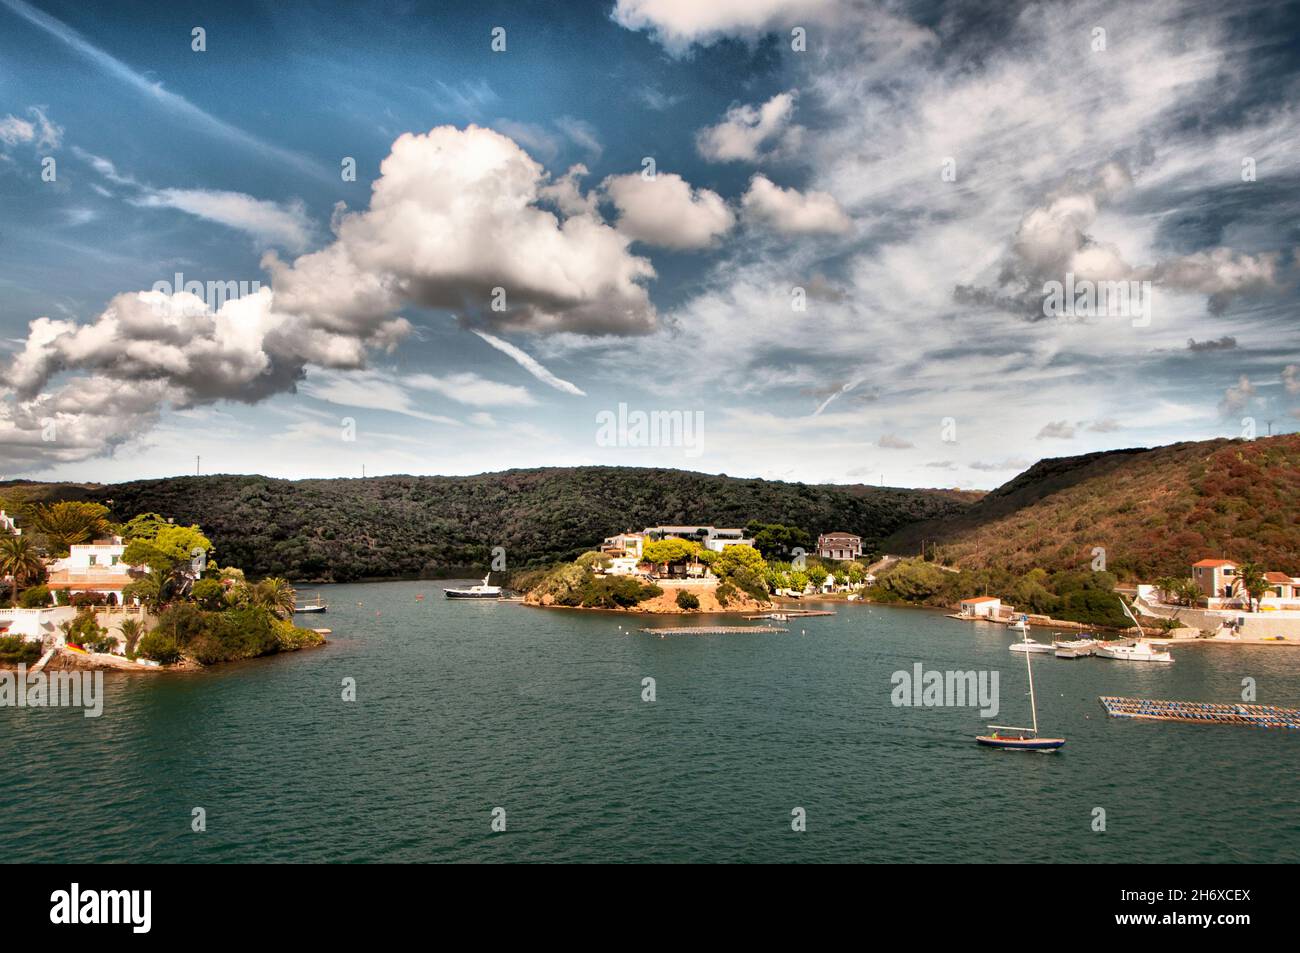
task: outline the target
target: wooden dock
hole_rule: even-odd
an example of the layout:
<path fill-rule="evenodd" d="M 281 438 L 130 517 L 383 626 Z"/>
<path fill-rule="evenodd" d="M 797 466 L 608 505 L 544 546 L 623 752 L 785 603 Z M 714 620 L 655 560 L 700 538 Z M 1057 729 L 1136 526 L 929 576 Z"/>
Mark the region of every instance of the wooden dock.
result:
<path fill-rule="evenodd" d="M 763 626 L 695 626 L 688 627 L 640 628 L 641 632 L 661 635 L 702 635 L 744 633 L 785 633 L 789 629 Z"/>
<path fill-rule="evenodd" d="M 1100 701 L 1109 716 L 1122 718 L 1182 722 L 1200 724 L 1219 724 L 1258 727 L 1300 729 L 1300 709 L 1263 705 L 1229 704 L 1128 698 L 1112 696 L 1100 696 Z"/>

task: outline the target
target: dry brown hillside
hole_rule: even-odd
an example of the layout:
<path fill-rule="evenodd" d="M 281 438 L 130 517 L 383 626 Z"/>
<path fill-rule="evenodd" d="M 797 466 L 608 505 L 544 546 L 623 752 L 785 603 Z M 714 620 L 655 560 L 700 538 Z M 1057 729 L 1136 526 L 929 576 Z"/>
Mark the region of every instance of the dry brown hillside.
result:
<path fill-rule="evenodd" d="M 1105 547 L 1108 568 L 1124 579 L 1187 574 L 1190 563 L 1207 556 L 1259 561 L 1269 569 L 1300 576 L 1300 433 L 1254 440 L 1215 440 L 1043 460 L 960 514 L 907 526 L 885 541 L 889 552 L 918 553 L 923 539 L 938 545 L 939 557 L 961 567 L 999 567 L 1013 570 L 1083 568 L 1090 566 L 1094 547 Z"/>

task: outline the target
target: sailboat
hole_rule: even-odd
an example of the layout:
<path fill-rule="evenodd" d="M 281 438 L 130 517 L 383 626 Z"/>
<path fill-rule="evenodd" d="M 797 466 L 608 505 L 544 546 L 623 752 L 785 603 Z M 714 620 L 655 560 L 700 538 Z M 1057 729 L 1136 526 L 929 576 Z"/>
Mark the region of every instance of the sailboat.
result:
<path fill-rule="evenodd" d="M 314 602 L 302 604 L 295 603 L 294 609 L 294 613 L 323 613 L 327 611 L 327 605 L 323 600 L 318 591 L 315 596 Z"/>
<path fill-rule="evenodd" d="M 986 746 L 1014 750 L 1055 751 L 1065 744 L 1065 738 L 1051 738 L 1039 737 L 1036 710 L 1036 703 L 1032 673 L 1031 652 L 1027 647 L 1024 651 L 1028 675 L 1031 705 L 1032 728 L 990 725 L 991 735 L 977 736 L 977 743 Z M 1026 632 L 1024 637 L 1027 646 L 1029 640 Z M 1016 733 L 1005 735 L 1001 732 L 1011 732 Z"/>

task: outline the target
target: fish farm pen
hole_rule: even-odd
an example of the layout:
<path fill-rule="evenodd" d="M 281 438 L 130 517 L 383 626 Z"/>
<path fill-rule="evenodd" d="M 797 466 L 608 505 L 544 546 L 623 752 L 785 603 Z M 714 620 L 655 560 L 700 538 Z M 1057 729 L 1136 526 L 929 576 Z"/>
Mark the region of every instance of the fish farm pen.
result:
<path fill-rule="evenodd" d="M 700 635 L 742 633 L 776 633 L 787 632 L 789 629 L 763 626 L 698 626 L 690 627 L 640 628 L 641 632 L 662 635 Z"/>
<path fill-rule="evenodd" d="M 1127 698 L 1112 696 L 1101 696 L 1100 701 L 1109 716 L 1121 718 L 1181 722 L 1199 724 L 1218 724 L 1257 727 L 1300 729 L 1300 709 L 1263 705 L 1211 703 Z"/>

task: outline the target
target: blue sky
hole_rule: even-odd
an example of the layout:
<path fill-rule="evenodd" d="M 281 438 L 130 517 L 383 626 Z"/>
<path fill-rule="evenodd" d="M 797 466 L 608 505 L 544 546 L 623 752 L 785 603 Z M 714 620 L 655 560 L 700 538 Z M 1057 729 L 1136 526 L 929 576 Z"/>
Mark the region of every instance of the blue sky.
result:
<path fill-rule="evenodd" d="M 258 472 L 287 477 L 476 472 L 537 465 L 661 465 L 768 478 L 926 486 L 994 487 L 1040 457 L 1300 427 L 1300 348 L 1295 331 L 1300 161 L 1294 7 L 1248 3 L 1227 14 L 1212 4 L 853 4 L 836 0 L 721 1 L 692 8 L 662 0 L 569 4 L 373 4 L 85 5 L 0 0 L 0 367 L 0 475 L 108 481 L 194 472 Z M 1149 313 L 1100 310 L 1066 319 L 1043 314 L 1044 288 L 1067 277 L 1149 289 Z M 702 437 L 664 447 L 601 439 L 597 420 L 618 408 L 702 415 Z M 154 289 L 180 272 L 188 282 L 260 282 L 261 291 L 230 302 Z"/>

